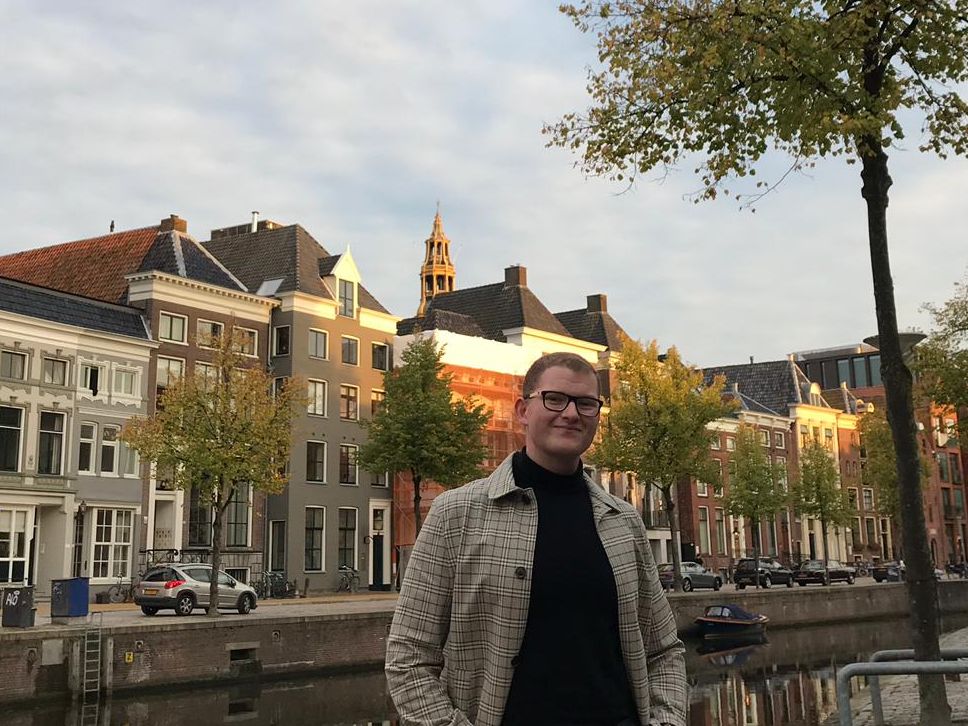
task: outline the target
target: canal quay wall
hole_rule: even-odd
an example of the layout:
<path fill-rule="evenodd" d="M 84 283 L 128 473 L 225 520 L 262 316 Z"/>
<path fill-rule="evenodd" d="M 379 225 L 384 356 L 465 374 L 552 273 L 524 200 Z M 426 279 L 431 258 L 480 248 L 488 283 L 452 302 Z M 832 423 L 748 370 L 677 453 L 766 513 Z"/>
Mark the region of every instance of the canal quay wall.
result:
<path fill-rule="evenodd" d="M 106 618 L 99 630 L 101 651 L 100 688 L 117 692 L 289 676 L 299 674 L 374 670 L 382 667 L 394 600 L 368 604 L 365 611 L 332 612 L 333 606 L 306 604 L 259 608 L 258 614 L 210 619 L 203 616 L 146 618 L 132 612 L 122 619 Z M 910 606 L 904 584 L 885 584 L 719 592 L 671 594 L 669 598 L 682 636 L 695 633 L 694 619 L 711 603 L 733 603 L 770 617 L 770 630 L 908 617 Z M 85 625 L 46 625 L 29 629 L 0 628 L 0 703 L 65 698 L 83 691 L 85 637 L 91 638 L 95 620 Z M 938 582 L 942 617 L 968 614 L 968 581 Z M 297 609 L 300 615 L 286 614 Z"/>

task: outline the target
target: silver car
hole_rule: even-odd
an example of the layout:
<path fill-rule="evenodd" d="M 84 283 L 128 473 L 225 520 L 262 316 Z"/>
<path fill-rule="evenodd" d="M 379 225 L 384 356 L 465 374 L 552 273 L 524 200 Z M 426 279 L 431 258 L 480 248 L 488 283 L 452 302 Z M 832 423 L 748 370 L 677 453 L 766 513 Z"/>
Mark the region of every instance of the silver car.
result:
<path fill-rule="evenodd" d="M 208 609 L 212 568 L 209 564 L 192 564 L 168 563 L 150 569 L 136 587 L 134 599 L 145 615 L 151 616 L 163 609 L 174 609 L 175 613 L 183 616 L 191 614 L 196 608 Z M 254 588 L 238 581 L 223 571 L 218 571 L 218 609 L 233 609 L 244 615 L 257 607 L 257 598 Z"/>

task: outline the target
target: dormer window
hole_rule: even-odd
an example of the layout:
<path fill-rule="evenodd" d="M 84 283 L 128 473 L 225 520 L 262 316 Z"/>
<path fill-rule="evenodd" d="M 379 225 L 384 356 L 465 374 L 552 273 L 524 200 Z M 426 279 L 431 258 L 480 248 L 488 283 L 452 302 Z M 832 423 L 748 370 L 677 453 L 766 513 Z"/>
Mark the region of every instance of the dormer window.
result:
<path fill-rule="evenodd" d="M 355 317 L 355 306 L 356 286 L 354 281 L 339 279 L 339 315 L 346 317 Z"/>

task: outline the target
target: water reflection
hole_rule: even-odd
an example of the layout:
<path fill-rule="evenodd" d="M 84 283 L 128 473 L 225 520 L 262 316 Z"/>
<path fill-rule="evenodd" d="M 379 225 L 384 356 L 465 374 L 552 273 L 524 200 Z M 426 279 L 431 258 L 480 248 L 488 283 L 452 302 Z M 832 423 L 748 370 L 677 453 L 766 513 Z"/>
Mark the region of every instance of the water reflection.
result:
<path fill-rule="evenodd" d="M 907 620 L 871 622 L 791 630 L 770 630 L 752 640 L 711 642 L 687 641 L 687 670 L 691 684 L 689 726 L 816 726 L 836 712 L 835 674 L 839 665 L 864 659 L 876 649 L 910 647 Z M 100 702 L 96 713 L 84 714 L 75 705 L 52 703 L 4 711 L 2 726 L 173 726 L 185 724 L 241 724 L 262 726 L 397 726 L 382 671 L 242 684 L 229 687 L 198 689 L 173 689 L 146 694 L 122 694 Z M 959 622 L 947 622 L 947 629 L 968 625 L 968 617 Z M 855 689 L 867 687 L 861 678 L 851 682 Z"/>

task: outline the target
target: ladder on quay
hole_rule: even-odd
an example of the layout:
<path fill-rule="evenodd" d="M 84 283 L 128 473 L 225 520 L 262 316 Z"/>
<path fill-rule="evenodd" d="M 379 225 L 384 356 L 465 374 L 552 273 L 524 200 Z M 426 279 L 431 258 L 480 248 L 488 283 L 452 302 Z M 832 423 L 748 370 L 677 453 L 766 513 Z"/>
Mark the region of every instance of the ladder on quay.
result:
<path fill-rule="evenodd" d="M 85 628 L 82 649 L 82 687 L 81 726 L 97 726 L 99 719 L 103 645 L 102 641 L 103 613 L 96 613 L 97 620 L 91 619 Z"/>

